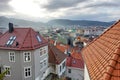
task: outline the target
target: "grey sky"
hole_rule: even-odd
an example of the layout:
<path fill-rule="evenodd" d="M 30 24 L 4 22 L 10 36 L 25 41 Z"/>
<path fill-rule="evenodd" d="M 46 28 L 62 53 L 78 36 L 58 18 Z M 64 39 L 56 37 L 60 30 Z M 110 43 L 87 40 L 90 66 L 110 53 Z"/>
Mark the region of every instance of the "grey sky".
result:
<path fill-rule="evenodd" d="M 45 5 L 43 5 L 43 8 L 46 8 L 48 10 L 55 10 L 63 8 L 69 8 L 77 6 L 79 3 L 86 2 L 88 0 L 49 0 L 49 4 Z"/>
<path fill-rule="evenodd" d="M 4 16 L 8 17 L 24 19 L 28 20 L 39 21 L 47 21 L 52 19 L 56 19 L 60 18 L 65 19 L 75 19 L 79 20 L 83 19 L 88 20 L 108 21 L 111 21 L 120 19 L 120 4 L 119 6 L 120 0 L 0 0 L 0 16 Z"/>

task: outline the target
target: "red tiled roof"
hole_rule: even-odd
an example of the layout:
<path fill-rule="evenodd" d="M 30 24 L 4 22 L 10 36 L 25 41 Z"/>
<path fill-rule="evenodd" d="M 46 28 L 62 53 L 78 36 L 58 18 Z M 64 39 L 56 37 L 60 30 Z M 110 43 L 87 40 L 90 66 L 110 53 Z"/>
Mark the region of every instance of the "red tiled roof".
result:
<path fill-rule="evenodd" d="M 58 49 L 52 44 L 49 44 L 49 54 L 48 52 L 49 58 L 49 63 L 55 64 L 59 64 L 68 56 L 62 52 Z"/>
<path fill-rule="evenodd" d="M 91 80 L 120 80 L 120 21 L 119 21 L 116 23 L 101 35 L 82 50 L 82 53 L 87 67 L 90 77 Z"/>
<path fill-rule="evenodd" d="M 66 65 L 70 67 L 74 67 L 82 69 L 84 68 L 84 62 L 80 51 L 78 47 L 74 48 L 71 54 L 72 55 L 67 57 L 67 61 Z"/>
<path fill-rule="evenodd" d="M 42 46 L 47 45 L 47 41 L 40 35 L 38 35 L 40 34 L 36 32 L 31 28 L 14 28 L 14 31 L 12 33 L 8 33 L 10 32 L 8 31 L 1 36 L 0 41 L 0 49 L 5 49 L 20 50 L 30 50 L 38 48 Z M 16 38 L 13 43 L 12 45 L 8 46 L 6 44 L 10 38 L 12 36 L 16 36 Z M 41 42 L 38 42 L 37 37 L 36 39 L 37 34 L 40 38 L 41 40 Z M 20 45 L 16 46 L 16 42 L 20 43 L 18 44 Z"/>
<path fill-rule="evenodd" d="M 65 52 L 65 50 L 68 50 L 69 46 L 67 45 L 62 44 L 58 43 L 57 44 L 56 46 L 60 51 Z"/>
<path fill-rule="evenodd" d="M 84 61 L 80 59 L 73 58 L 72 56 L 68 57 L 67 56 L 67 60 L 66 65 L 69 67 L 73 67 L 77 68 L 84 69 Z"/>
<path fill-rule="evenodd" d="M 57 42 L 56 44 L 56 48 L 57 48 L 64 53 L 66 49 L 67 51 L 69 47 L 69 45 L 65 45 Z M 55 41 L 51 39 L 50 38 L 49 43 L 54 44 Z"/>

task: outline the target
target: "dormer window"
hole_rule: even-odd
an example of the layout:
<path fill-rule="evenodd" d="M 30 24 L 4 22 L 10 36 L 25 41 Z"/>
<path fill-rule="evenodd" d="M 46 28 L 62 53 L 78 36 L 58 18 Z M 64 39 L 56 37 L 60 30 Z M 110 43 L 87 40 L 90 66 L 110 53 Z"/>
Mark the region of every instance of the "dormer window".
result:
<path fill-rule="evenodd" d="M 39 36 L 38 34 L 36 37 L 39 43 L 40 42 L 42 41 L 40 37 Z"/>
<path fill-rule="evenodd" d="M 6 45 L 8 46 L 12 45 L 14 41 L 16 38 L 16 36 L 11 36 L 7 42 Z"/>

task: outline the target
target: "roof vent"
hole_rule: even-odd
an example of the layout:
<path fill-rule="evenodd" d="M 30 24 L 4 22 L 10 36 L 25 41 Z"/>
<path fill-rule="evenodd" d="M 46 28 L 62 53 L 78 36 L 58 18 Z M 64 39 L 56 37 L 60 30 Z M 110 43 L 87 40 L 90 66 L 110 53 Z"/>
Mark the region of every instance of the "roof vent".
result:
<path fill-rule="evenodd" d="M 9 23 L 9 33 L 12 33 L 14 31 L 13 24 L 14 23 Z"/>
<path fill-rule="evenodd" d="M 19 42 L 16 42 L 16 48 L 19 44 Z"/>

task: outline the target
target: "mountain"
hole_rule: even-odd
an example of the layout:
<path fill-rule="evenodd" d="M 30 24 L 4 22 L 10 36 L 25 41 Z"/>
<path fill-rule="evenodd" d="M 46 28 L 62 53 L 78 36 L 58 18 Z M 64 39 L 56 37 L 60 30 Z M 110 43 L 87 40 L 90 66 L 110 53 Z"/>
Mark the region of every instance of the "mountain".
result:
<path fill-rule="evenodd" d="M 75 20 L 61 19 L 53 19 L 55 20 L 48 21 L 47 24 L 52 25 L 58 25 L 67 26 L 74 25 L 87 26 L 107 26 L 107 27 L 113 24 L 114 22 L 115 21 L 109 22 L 105 22 L 97 21 L 83 20 Z"/>
<path fill-rule="evenodd" d="M 0 16 L 0 27 L 4 27 L 4 28 L 8 27 L 8 23 L 10 22 L 17 26 L 24 27 L 31 27 L 36 28 L 46 26 L 46 24 L 41 22 L 35 22 L 26 20 L 18 19 L 11 18 L 7 18 L 3 16 Z"/>
<path fill-rule="evenodd" d="M 3 16 L 0 16 L 0 27 L 7 28 L 8 27 L 8 23 L 10 22 L 17 26 L 22 27 L 31 27 L 35 29 L 39 29 L 41 27 L 49 27 L 53 25 L 62 26 L 67 26 L 65 27 L 74 25 L 85 26 L 89 26 L 87 27 L 92 26 L 107 26 L 108 27 L 114 23 L 116 21 L 108 22 L 95 21 L 85 20 L 75 20 L 61 19 L 56 19 L 48 21 L 47 23 L 37 22 L 25 20 L 12 18 L 8 18 Z"/>

